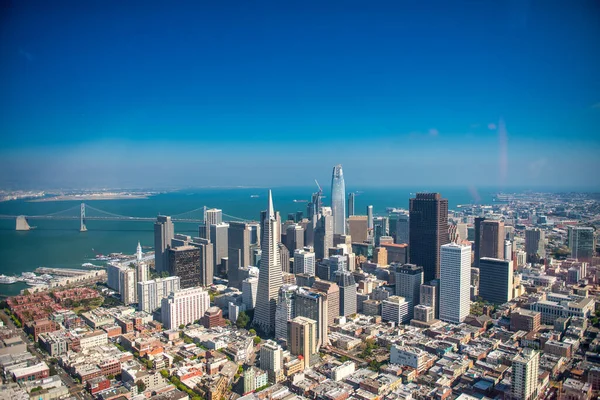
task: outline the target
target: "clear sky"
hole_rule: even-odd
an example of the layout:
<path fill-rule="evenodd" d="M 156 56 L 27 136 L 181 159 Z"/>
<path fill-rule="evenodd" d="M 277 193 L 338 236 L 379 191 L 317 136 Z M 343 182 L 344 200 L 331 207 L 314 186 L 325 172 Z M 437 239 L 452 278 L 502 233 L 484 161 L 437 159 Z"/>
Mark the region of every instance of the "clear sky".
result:
<path fill-rule="evenodd" d="M 120 1 L 0 0 L 0 186 L 97 186 L 311 185 L 314 177 L 327 182 L 334 164 L 343 163 L 347 185 L 439 185 L 600 187 L 600 3 L 596 1 L 513 0 L 423 1 Z"/>

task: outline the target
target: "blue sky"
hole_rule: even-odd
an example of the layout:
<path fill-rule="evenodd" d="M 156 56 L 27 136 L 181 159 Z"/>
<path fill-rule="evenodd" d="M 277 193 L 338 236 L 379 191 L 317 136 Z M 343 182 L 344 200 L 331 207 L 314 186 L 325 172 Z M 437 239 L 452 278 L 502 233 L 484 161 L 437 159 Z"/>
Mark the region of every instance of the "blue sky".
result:
<path fill-rule="evenodd" d="M 343 163 L 346 179 L 358 185 L 438 185 L 599 187 L 600 159 L 600 4 L 595 1 L 353 1 L 128 2 L 110 1 L 8 1 L 0 1 L 0 129 L 0 185 L 143 186 L 188 185 L 310 185 L 314 176 L 325 180 L 334 164 Z"/>

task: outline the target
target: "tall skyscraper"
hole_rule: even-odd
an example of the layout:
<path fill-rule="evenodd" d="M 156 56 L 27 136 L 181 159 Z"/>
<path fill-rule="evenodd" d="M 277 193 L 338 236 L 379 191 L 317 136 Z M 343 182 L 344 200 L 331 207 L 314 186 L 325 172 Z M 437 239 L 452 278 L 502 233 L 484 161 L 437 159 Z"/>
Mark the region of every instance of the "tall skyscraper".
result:
<path fill-rule="evenodd" d="M 222 210 L 214 208 L 207 210 L 205 206 L 204 217 L 204 223 L 200 225 L 199 230 L 199 237 L 207 239 L 211 241 L 211 237 L 210 226 L 214 224 L 215 225 L 222 223 Z"/>
<path fill-rule="evenodd" d="M 439 318 L 439 285 L 437 280 L 434 281 L 421 285 L 420 292 L 420 304 L 429 307 L 433 310 L 434 318 Z"/>
<path fill-rule="evenodd" d="M 471 247 L 460 245 L 455 243 L 452 243 L 441 246 L 441 266 L 440 289 L 440 310 L 439 315 L 441 320 L 453 323 L 462 323 L 470 311 L 470 291 L 471 269 Z"/>
<path fill-rule="evenodd" d="M 333 234 L 346 235 L 346 213 L 345 209 L 346 205 L 345 195 L 346 193 L 343 173 L 341 165 L 337 165 L 333 168 L 331 188 L 331 207 L 333 215 Z"/>
<path fill-rule="evenodd" d="M 318 362 L 319 358 L 318 353 L 319 345 L 317 337 L 317 325 L 316 321 L 309 318 L 298 316 L 288 322 L 289 339 L 288 342 L 291 354 L 303 356 L 305 368 L 308 368 Z"/>
<path fill-rule="evenodd" d="M 228 274 L 229 286 L 239 288 L 243 279 L 240 275 L 239 269 L 251 266 L 251 239 L 252 229 L 250 224 L 242 222 L 229 222 L 228 239 L 228 269 L 229 267 Z"/>
<path fill-rule="evenodd" d="M 350 192 L 348 195 L 348 217 L 354 215 L 355 213 L 355 194 L 354 192 Z"/>
<path fill-rule="evenodd" d="M 317 226 L 315 232 L 314 245 L 316 257 L 318 259 L 322 259 L 327 257 L 329 248 L 333 247 L 334 227 L 334 221 L 331 208 L 329 207 L 322 207 L 322 214 L 318 220 Z"/>
<path fill-rule="evenodd" d="M 279 289 L 278 300 L 276 310 L 275 335 L 275 340 L 288 340 L 288 320 L 295 318 L 295 295 L 298 288 L 296 285 L 284 285 Z"/>
<path fill-rule="evenodd" d="M 138 263 L 142 261 L 143 256 L 142 249 L 140 242 L 138 240 L 138 244 L 136 250 L 136 260 Z"/>
<path fill-rule="evenodd" d="M 348 316 L 357 313 L 357 289 L 353 274 L 346 270 L 342 270 L 337 273 L 337 281 L 339 288 L 339 292 L 340 296 L 339 300 L 340 316 Z"/>
<path fill-rule="evenodd" d="M 323 293 L 327 296 L 328 310 L 328 318 L 327 325 L 329 326 L 333 324 L 335 319 L 340 316 L 340 288 L 336 283 L 325 280 L 315 280 L 312 286 L 312 291 L 317 291 Z"/>
<path fill-rule="evenodd" d="M 440 277 L 440 250 L 441 246 L 448 243 L 448 203 L 447 199 L 443 199 L 439 193 L 417 193 L 416 197 L 410 199 L 409 254 L 410 262 L 416 265 L 422 266 L 424 270 L 424 280 L 427 281 Z"/>
<path fill-rule="evenodd" d="M 373 229 L 373 207 L 372 205 L 368 205 L 367 208 L 367 219 L 368 229 L 371 230 Z"/>
<path fill-rule="evenodd" d="M 268 202 L 268 206 L 263 225 L 263 235 L 261 243 L 261 259 L 259 277 L 259 282 L 257 292 L 257 300 L 254 320 L 254 324 L 264 332 L 269 335 L 275 332 L 275 316 L 277 300 L 279 290 L 282 285 L 282 269 L 280 263 L 279 248 L 275 236 L 278 229 L 279 220 L 277 220 L 273 204 L 271 191 L 269 189 Z"/>
<path fill-rule="evenodd" d="M 304 249 L 300 249 L 294 251 L 294 274 L 306 274 L 314 276 L 316 272 L 315 269 L 316 262 L 315 257 L 315 253 L 308 251 Z"/>
<path fill-rule="evenodd" d="M 136 270 L 128 267 L 120 268 L 119 275 L 119 291 L 122 301 L 124 305 L 128 305 L 133 303 L 137 303 L 137 289 Z"/>
<path fill-rule="evenodd" d="M 139 282 L 145 281 L 149 279 L 149 269 L 148 265 L 144 262 L 140 261 L 137 261 L 136 266 L 136 281 Z"/>
<path fill-rule="evenodd" d="M 513 359 L 512 367 L 511 390 L 511 399 L 518 400 L 532 400 L 537 398 L 539 387 L 538 379 L 539 373 L 539 363 L 540 353 L 537 351 L 529 348 L 525 348 L 522 354 Z"/>
<path fill-rule="evenodd" d="M 292 225 L 288 225 L 286 229 L 286 242 L 285 244 L 290 254 L 294 254 L 295 250 L 304 248 L 304 230 L 301 225 L 297 224 Z"/>
<path fill-rule="evenodd" d="M 591 263 L 593 257 L 595 253 L 594 232 L 594 228 L 582 226 L 568 226 L 568 243 L 571 254 L 570 253 L 571 258 L 577 259 L 578 261 Z"/>
<path fill-rule="evenodd" d="M 480 258 L 491 258 L 500 259 L 504 258 L 504 246 L 505 236 L 504 223 L 496 220 L 487 220 L 480 218 L 475 218 L 475 230 L 476 234 L 475 241 L 475 266 L 478 266 Z"/>
<path fill-rule="evenodd" d="M 197 287 L 183 289 L 172 293 L 167 297 L 162 299 L 161 306 L 161 312 L 162 322 L 166 329 L 176 329 L 181 325 L 186 325 L 195 322 L 205 315 L 204 314 L 210 305 L 210 299 L 208 293 L 204 289 Z"/>
<path fill-rule="evenodd" d="M 368 216 L 355 215 L 348 218 L 349 233 L 354 243 L 362 243 L 366 241 L 368 237 Z"/>
<path fill-rule="evenodd" d="M 190 245 L 199 249 L 199 256 L 200 264 L 199 268 L 200 272 L 200 279 L 199 284 L 204 287 L 209 286 L 213 284 L 214 272 L 214 259 L 213 261 L 214 253 L 213 245 L 208 239 L 200 238 L 194 238 Z"/>
<path fill-rule="evenodd" d="M 229 238 L 229 224 L 220 222 L 222 223 L 214 224 L 210 225 L 210 240 L 213 245 L 213 260 L 215 268 L 216 269 L 222 268 L 223 258 L 228 258 Z"/>
<path fill-rule="evenodd" d="M 154 225 L 154 237 L 155 259 L 155 270 L 159 273 L 164 271 L 168 271 L 168 255 L 166 251 L 174 236 L 174 227 L 170 216 L 165 216 L 159 215 Z"/>
<path fill-rule="evenodd" d="M 525 249 L 527 256 L 527 262 L 538 262 L 546 257 L 545 246 L 545 232 L 538 228 L 528 228 L 525 233 Z"/>
<path fill-rule="evenodd" d="M 410 222 L 409 220 L 410 218 L 408 213 L 401 213 L 397 215 L 396 228 L 395 244 L 409 244 L 409 233 L 410 231 L 409 226 Z"/>
<path fill-rule="evenodd" d="M 395 267 L 396 295 L 399 296 L 404 297 L 409 304 L 409 318 L 413 318 L 413 308 L 420 303 L 420 290 L 423 283 L 423 271 L 422 267 L 410 264 L 405 265 L 399 265 Z"/>
<path fill-rule="evenodd" d="M 493 258 L 482 257 L 479 261 L 479 296 L 490 303 L 500 305 L 512 300 L 513 286 L 513 262 L 508 260 Z"/>
<path fill-rule="evenodd" d="M 182 289 L 199 286 L 200 284 L 200 249 L 193 246 L 179 246 L 181 247 L 169 248 L 168 250 L 169 262 L 169 274 L 172 276 L 176 276 L 180 277 L 180 285 Z"/>
<path fill-rule="evenodd" d="M 317 331 L 318 345 L 324 346 L 329 344 L 328 335 L 328 304 L 327 297 L 325 294 L 318 292 L 306 290 L 306 288 L 299 288 L 296 293 L 295 298 L 295 315 L 313 319 L 317 324 Z"/>
<path fill-rule="evenodd" d="M 329 268 L 328 275 L 329 275 L 327 280 L 332 281 L 332 282 L 337 280 L 337 273 L 342 271 L 347 270 L 347 256 L 335 255 L 330 257 L 329 258 Z"/>
<path fill-rule="evenodd" d="M 153 280 L 142 281 L 137 283 L 138 303 L 138 310 L 151 313 L 161 307 L 162 299 L 169 296 L 173 292 L 180 290 L 180 278 L 175 276 L 172 277 L 160 278 Z"/>

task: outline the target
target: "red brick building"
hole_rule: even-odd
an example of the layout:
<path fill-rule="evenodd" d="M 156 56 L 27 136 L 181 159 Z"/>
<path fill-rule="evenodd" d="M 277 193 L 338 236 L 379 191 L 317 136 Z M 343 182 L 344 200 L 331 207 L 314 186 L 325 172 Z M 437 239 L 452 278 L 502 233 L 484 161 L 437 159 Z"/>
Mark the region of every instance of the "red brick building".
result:
<path fill-rule="evenodd" d="M 100 392 L 109 388 L 110 388 L 111 384 L 109 380 L 107 378 L 103 377 L 98 377 L 88 380 L 87 383 L 86 387 L 89 393 L 93 395 L 94 395 Z"/>
<path fill-rule="evenodd" d="M 213 306 L 208 309 L 205 313 L 202 319 L 202 323 L 204 327 L 209 328 L 217 327 L 226 325 L 226 323 L 222 316 L 222 312 L 220 308 Z"/>
<path fill-rule="evenodd" d="M 56 331 L 60 329 L 60 326 L 56 322 L 45 319 L 41 320 L 37 320 L 28 322 L 25 326 L 25 331 L 34 337 L 34 341 L 38 341 L 38 336 L 43 333 L 48 333 Z"/>

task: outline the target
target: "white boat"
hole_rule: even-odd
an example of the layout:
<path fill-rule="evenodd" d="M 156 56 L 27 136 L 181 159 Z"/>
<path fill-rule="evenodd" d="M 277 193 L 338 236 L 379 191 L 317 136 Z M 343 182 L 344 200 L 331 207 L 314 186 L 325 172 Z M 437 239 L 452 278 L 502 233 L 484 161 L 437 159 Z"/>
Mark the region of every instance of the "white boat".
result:
<path fill-rule="evenodd" d="M 100 266 L 98 266 L 91 263 L 83 263 L 81 266 L 84 268 L 103 268 Z"/>
<path fill-rule="evenodd" d="M 17 282 L 18 281 L 17 278 L 3 275 L 0 275 L 0 284 L 12 284 Z"/>

